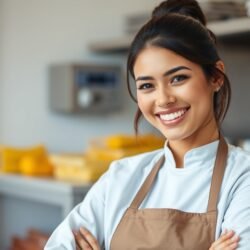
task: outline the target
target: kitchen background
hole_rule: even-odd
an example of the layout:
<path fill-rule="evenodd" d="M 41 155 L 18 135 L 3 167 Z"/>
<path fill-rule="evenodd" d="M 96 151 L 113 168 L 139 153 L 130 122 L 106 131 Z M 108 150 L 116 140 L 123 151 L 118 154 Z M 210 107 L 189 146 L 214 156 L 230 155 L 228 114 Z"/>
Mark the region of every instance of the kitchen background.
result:
<path fill-rule="evenodd" d="M 67 114 L 53 111 L 50 106 L 50 66 L 54 64 L 78 64 L 85 63 L 111 65 L 119 65 L 123 70 L 125 76 L 126 51 L 129 41 L 128 29 L 135 26 L 136 20 L 127 18 L 149 12 L 160 1 L 136 0 L 108 0 L 104 1 L 68 0 L 0 0 L 0 137 L 1 151 L 7 146 L 13 149 L 32 148 L 42 144 L 50 154 L 68 153 L 79 154 L 87 150 L 91 141 L 96 138 L 101 138 L 117 134 L 133 134 L 133 117 L 135 110 L 135 106 L 127 93 L 125 82 L 125 77 L 122 77 L 121 100 L 121 108 L 112 112 L 73 114 Z M 33 228 L 49 234 L 77 202 L 81 200 L 91 185 L 82 183 L 58 182 L 41 178 L 29 178 L 14 174 L 0 174 L 0 249 L 5 249 L 13 243 L 20 246 L 13 249 L 36 249 L 21 247 L 21 240 L 13 239 L 14 234 L 24 239 L 29 229 Z M 249 101 L 248 94 L 250 90 L 249 84 L 250 56 L 250 22 L 246 12 L 236 10 L 228 16 L 211 16 L 215 11 L 210 12 L 211 19 L 232 17 L 233 23 L 213 26 L 221 36 L 219 44 L 222 56 L 226 62 L 227 69 L 233 84 L 233 106 L 225 123 L 225 130 L 234 143 L 244 139 L 246 150 L 250 136 Z M 155 132 L 148 124 L 144 123 L 142 132 Z M 246 6 L 246 1 L 235 1 Z M 30 234 L 38 234 L 32 230 Z M 132 138 L 126 138 L 131 143 Z"/>
<path fill-rule="evenodd" d="M 125 101 L 122 112 L 118 112 L 109 115 L 97 116 L 70 116 L 58 115 L 51 112 L 48 105 L 48 66 L 54 63 L 92 61 L 105 61 L 123 63 L 123 57 L 115 55 L 111 56 L 102 56 L 90 54 L 88 47 L 91 41 L 99 41 L 118 37 L 123 34 L 124 18 L 129 13 L 141 10 L 141 6 L 149 10 L 153 7 L 156 1 L 127 1 L 125 9 L 122 1 L 112 0 L 106 1 L 94 0 L 90 2 L 83 0 L 69 1 L 65 0 L 45 1 L 28 0 L 20 1 L 1 1 L 1 111 L 1 137 L 2 143 L 18 145 L 28 145 L 39 142 L 44 142 L 51 151 L 82 151 L 88 140 L 94 136 L 117 132 L 132 132 L 131 120 L 133 113 L 133 108 L 130 101 L 125 92 Z"/>

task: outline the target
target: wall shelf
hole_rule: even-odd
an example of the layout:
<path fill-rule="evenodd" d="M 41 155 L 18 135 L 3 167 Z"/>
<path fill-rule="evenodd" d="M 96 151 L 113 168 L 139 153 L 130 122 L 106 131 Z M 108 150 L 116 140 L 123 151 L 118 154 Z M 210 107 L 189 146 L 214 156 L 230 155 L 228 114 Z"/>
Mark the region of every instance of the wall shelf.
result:
<path fill-rule="evenodd" d="M 215 34 L 217 37 L 221 37 L 231 35 L 235 35 L 245 33 L 250 33 L 250 17 L 243 17 L 241 18 L 224 20 L 222 21 L 216 21 L 208 23 L 208 28 L 212 30 Z M 90 50 L 97 53 L 112 53 L 125 52 L 127 51 L 134 36 L 135 35 L 126 35 L 126 36 L 119 38 L 105 41 L 95 42 L 91 43 L 89 47 Z"/>

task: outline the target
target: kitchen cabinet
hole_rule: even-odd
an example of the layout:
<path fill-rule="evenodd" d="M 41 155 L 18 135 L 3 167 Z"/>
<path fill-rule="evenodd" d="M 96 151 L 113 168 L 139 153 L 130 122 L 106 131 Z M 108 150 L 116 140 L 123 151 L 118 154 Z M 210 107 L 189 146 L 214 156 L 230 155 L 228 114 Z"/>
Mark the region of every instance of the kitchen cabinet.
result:
<path fill-rule="evenodd" d="M 26 177 L 18 175 L 0 174 L 0 249 L 5 250 L 10 244 L 11 236 L 15 235 L 23 236 L 26 232 L 28 228 L 36 228 L 47 233 L 51 233 L 55 228 L 66 216 L 75 205 L 82 201 L 92 184 L 81 184 L 58 181 L 47 178 L 38 178 Z"/>

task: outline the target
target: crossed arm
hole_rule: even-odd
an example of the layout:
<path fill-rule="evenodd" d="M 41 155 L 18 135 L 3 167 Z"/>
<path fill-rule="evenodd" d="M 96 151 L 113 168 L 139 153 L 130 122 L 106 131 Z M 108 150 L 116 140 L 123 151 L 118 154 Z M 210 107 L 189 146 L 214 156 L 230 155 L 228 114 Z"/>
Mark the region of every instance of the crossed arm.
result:
<path fill-rule="evenodd" d="M 77 232 L 73 232 L 74 234 L 77 247 L 77 250 L 83 250 L 81 249 L 88 250 L 101 250 L 101 249 L 98 242 L 94 236 L 86 229 L 81 227 L 79 231 Z M 237 235 L 236 235 L 234 231 L 230 230 L 231 231 L 226 231 L 213 243 L 209 249 L 210 250 L 236 250 L 240 239 L 241 238 Z"/>

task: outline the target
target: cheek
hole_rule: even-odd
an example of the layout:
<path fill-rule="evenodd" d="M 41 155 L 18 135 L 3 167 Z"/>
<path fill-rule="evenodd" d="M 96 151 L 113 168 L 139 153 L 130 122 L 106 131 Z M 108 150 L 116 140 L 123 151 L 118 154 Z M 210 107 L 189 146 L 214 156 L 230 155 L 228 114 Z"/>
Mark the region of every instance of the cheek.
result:
<path fill-rule="evenodd" d="M 190 103 L 196 113 L 196 116 L 198 113 L 202 117 L 210 116 L 211 111 L 212 113 L 213 107 L 213 99 L 209 89 L 207 88 L 200 88 L 196 91 L 198 92 L 192 92 L 189 97 Z"/>
<path fill-rule="evenodd" d="M 197 101 L 206 102 L 207 104 L 211 102 L 213 98 L 213 92 L 210 87 L 210 86 L 207 85 L 202 87 L 197 91 Z"/>
<path fill-rule="evenodd" d="M 148 108 L 146 108 L 147 106 L 147 101 L 146 103 L 144 99 L 139 96 L 141 95 L 137 95 L 137 101 L 139 109 L 144 113 L 144 110 Z"/>
<path fill-rule="evenodd" d="M 138 95 L 137 98 L 138 102 L 138 106 L 142 113 L 144 117 L 148 120 L 151 114 L 153 109 L 153 104 L 149 97 L 148 99 L 147 97 Z"/>
<path fill-rule="evenodd" d="M 196 84 L 192 86 L 187 86 L 187 88 L 182 90 L 184 90 L 182 96 L 186 95 L 185 96 L 185 99 L 188 103 L 199 104 L 197 103 L 201 104 L 201 105 L 206 103 L 206 105 L 212 100 L 212 96 L 213 96 L 211 92 L 211 88 L 209 88 L 209 86 L 201 84 Z"/>

